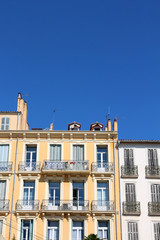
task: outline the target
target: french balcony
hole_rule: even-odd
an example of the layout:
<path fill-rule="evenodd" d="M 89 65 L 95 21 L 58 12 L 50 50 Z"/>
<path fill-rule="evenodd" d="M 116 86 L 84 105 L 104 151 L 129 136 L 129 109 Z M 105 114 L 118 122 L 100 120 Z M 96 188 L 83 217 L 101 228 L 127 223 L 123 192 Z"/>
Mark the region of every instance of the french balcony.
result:
<path fill-rule="evenodd" d="M 9 202 L 11 201 L 7 200 L 0 200 L 0 215 L 5 214 L 8 212 L 9 212 Z"/>
<path fill-rule="evenodd" d="M 12 173 L 12 167 L 13 163 L 11 162 L 6 162 L 0 161 L 0 172 L 1 174 L 5 174 L 10 173 L 8 174 Z"/>
<path fill-rule="evenodd" d="M 39 212 L 39 200 L 17 200 L 16 207 L 16 212 L 26 213 L 30 213 Z"/>
<path fill-rule="evenodd" d="M 93 200 L 92 203 L 91 207 L 92 211 L 93 212 L 97 213 L 95 212 L 102 213 L 102 212 L 109 213 L 114 213 L 115 211 L 114 205 L 114 201 L 109 201 L 101 200 L 103 201 L 97 200 Z"/>
<path fill-rule="evenodd" d="M 123 215 L 135 215 L 139 216 L 141 213 L 140 206 L 140 202 L 123 202 Z"/>
<path fill-rule="evenodd" d="M 160 216 L 160 202 L 149 202 L 148 205 L 148 215 L 151 216 Z"/>
<path fill-rule="evenodd" d="M 124 178 L 138 178 L 138 166 L 134 165 L 132 166 L 121 166 L 121 177 Z"/>
<path fill-rule="evenodd" d="M 78 213 L 84 212 L 88 212 L 89 210 L 89 201 L 87 200 L 81 200 L 77 201 L 73 200 L 43 200 L 42 203 L 42 212 L 73 212 L 80 212 Z"/>
<path fill-rule="evenodd" d="M 48 173 L 46 172 L 53 173 L 53 172 L 67 174 L 77 173 L 84 174 L 88 174 L 90 173 L 89 168 L 89 161 L 73 161 L 75 160 L 69 161 L 51 161 L 45 160 L 43 164 L 43 172 Z"/>
<path fill-rule="evenodd" d="M 145 169 L 146 178 L 160 178 L 160 166 L 146 166 Z"/>
<path fill-rule="evenodd" d="M 92 174 L 113 174 L 114 172 L 114 170 L 113 163 L 109 162 L 111 163 L 92 163 L 91 167 L 92 171 Z"/>
<path fill-rule="evenodd" d="M 41 165 L 40 162 L 30 162 L 32 163 L 28 162 L 20 162 L 18 166 L 18 172 L 22 174 L 31 173 L 40 173 L 40 169 Z"/>

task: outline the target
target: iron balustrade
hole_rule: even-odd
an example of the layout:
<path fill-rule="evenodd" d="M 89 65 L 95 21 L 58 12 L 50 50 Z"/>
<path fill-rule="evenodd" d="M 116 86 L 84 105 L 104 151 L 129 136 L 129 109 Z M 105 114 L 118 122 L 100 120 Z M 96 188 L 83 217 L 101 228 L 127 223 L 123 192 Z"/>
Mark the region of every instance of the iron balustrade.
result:
<path fill-rule="evenodd" d="M 121 166 L 121 177 L 138 177 L 138 166 L 134 165 L 132 166 Z"/>
<path fill-rule="evenodd" d="M 141 211 L 140 210 L 140 202 L 123 202 L 123 215 L 140 215 Z"/>
<path fill-rule="evenodd" d="M 43 164 L 43 170 L 53 170 L 54 172 L 54 170 L 58 171 L 56 170 L 67 171 L 79 171 L 83 170 L 81 171 L 89 170 L 89 161 L 74 161 L 76 160 L 68 161 L 49 161 L 45 160 Z"/>
<path fill-rule="evenodd" d="M 93 200 L 92 203 L 92 210 L 95 211 L 106 211 L 110 212 L 111 211 L 113 212 L 115 210 L 114 205 L 114 201 L 109 201 L 101 200 L 103 201 L 99 200 Z"/>
<path fill-rule="evenodd" d="M 43 200 L 42 203 L 42 210 L 45 211 L 89 211 L 89 201 L 87 200 L 81 200 L 77 201 L 73 200 Z"/>
<path fill-rule="evenodd" d="M 19 211 L 24 211 L 22 210 L 27 211 L 38 211 L 39 209 L 39 200 L 17 200 L 16 206 L 16 210 Z"/>
<path fill-rule="evenodd" d="M 12 171 L 12 167 L 13 163 L 11 162 L 6 162 L 0 161 L 0 172 L 11 172 Z"/>
<path fill-rule="evenodd" d="M 92 163 L 91 168 L 92 168 L 92 172 L 113 172 L 113 163 Z"/>
<path fill-rule="evenodd" d="M 18 171 L 23 171 L 21 172 L 26 171 L 32 171 L 30 172 L 35 171 L 40 171 L 40 166 L 41 166 L 40 162 L 20 162 L 18 166 Z"/>
<path fill-rule="evenodd" d="M 160 202 L 149 202 L 148 205 L 148 214 L 151 215 L 156 216 L 160 216 Z"/>
<path fill-rule="evenodd" d="M 146 177 L 159 177 L 160 179 L 160 166 L 146 166 L 145 169 Z"/>
<path fill-rule="evenodd" d="M 0 211 L 8 211 L 9 209 L 9 204 L 10 200 L 0 200 Z"/>

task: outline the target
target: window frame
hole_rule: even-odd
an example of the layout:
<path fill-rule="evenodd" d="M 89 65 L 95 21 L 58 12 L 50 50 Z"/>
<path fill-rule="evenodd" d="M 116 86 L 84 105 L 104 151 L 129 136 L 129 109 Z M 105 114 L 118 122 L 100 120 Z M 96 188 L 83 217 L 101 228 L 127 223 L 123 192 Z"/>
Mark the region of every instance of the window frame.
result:
<path fill-rule="evenodd" d="M 134 221 L 128 221 L 127 224 L 127 232 L 128 240 L 139 240 L 139 233 L 138 222 Z M 133 228 L 133 224 L 135 224 L 134 228 L 134 230 L 136 225 L 136 230 L 138 231 L 133 232 L 129 232 L 129 224 L 132 224 L 132 230 Z M 135 236 L 136 233 L 137 236 Z"/>
<path fill-rule="evenodd" d="M 10 118 L 9 117 L 3 117 L 1 118 L 1 130 L 10 130 Z M 4 120 L 4 123 L 2 123 L 3 120 Z M 9 120 L 7 124 L 7 120 Z M 2 127 L 2 126 L 4 126 Z M 3 129 L 2 129 L 3 128 Z"/>

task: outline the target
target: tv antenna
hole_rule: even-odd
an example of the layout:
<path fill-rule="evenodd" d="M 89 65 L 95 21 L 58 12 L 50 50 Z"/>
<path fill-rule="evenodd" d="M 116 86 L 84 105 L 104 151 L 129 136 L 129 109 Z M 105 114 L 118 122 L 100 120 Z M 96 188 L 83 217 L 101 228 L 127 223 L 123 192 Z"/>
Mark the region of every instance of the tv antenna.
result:
<path fill-rule="evenodd" d="M 53 112 L 53 131 L 54 129 L 55 116 L 56 109 L 54 109 Z"/>
<path fill-rule="evenodd" d="M 107 124 L 107 120 L 110 119 L 110 105 L 108 108 L 108 112 L 106 116 L 106 122 Z"/>

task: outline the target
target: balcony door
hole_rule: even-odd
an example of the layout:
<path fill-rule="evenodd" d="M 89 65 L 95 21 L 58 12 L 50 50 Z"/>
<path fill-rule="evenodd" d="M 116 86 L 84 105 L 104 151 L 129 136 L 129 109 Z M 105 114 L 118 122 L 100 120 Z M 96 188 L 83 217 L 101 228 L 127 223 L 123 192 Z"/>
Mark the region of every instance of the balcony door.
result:
<path fill-rule="evenodd" d="M 0 210 L 3 210 L 5 206 L 5 202 L 4 199 L 5 201 L 6 189 L 6 181 L 0 181 Z"/>
<path fill-rule="evenodd" d="M 57 221 L 48 221 L 48 230 L 47 235 L 48 233 L 47 239 L 52 240 L 58 240 L 59 238 L 59 222 Z"/>
<path fill-rule="evenodd" d="M 57 161 L 55 162 L 60 161 L 61 161 L 61 145 L 50 145 L 50 160 L 53 161 Z"/>
<path fill-rule="evenodd" d="M 56 209 L 54 210 L 58 209 L 58 207 L 60 204 L 60 183 L 58 182 L 49 182 L 49 209 Z"/>
<path fill-rule="evenodd" d="M 32 240 L 33 238 L 33 220 L 21 220 L 21 235 L 20 240 Z"/>
<path fill-rule="evenodd" d="M 84 183 L 82 182 L 74 182 L 73 185 L 73 209 L 76 210 L 76 209 L 79 210 L 83 209 L 84 203 Z"/>
<path fill-rule="evenodd" d="M 9 145 L 0 145 L 0 171 L 7 171 L 8 169 L 8 161 L 9 149 Z"/>
<path fill-rule="evenodd" d="M 103 147 L 105 146 L 101 147 L 103 146 L 97 146 L 97 170 L 100 171 L 105 171 L 106 165 L 106 164 L 108 161 L 108 151 L 107 146 Z"/>
<path fill-rule="evenodd" d="M 35 182 L 32 182 L 24 181 L 23 194 L 23 205 L 24 209 L 32 209 L 34 207 L 34 203 L 35 189 Z"/>
<path fill-rule="evenodd" d="M 133 149 L 124 149 L 124 165 L 127 167 L 134 166 L 134 160 L 133 153 Z"/>
<path fill-rule="evenodd" d="M 152 184 L 151 187 L 151 198 L 152 202 L 160 202 L 160 184 Z"/>
<path fill-rule="evenodd" d="M 97 182 L 97 206 L 102 209 L 106 210 L 108 209 L 106 209 L 108 205 L 107 203 L 109 200 L 109 183 L 107 182 Z"/>
<path fill-rule="evenodd" d="M 25 166 L 26 170 L 31 171 L 36 170 L 36 165 L 37 151 L 37 147 L 27 146 L 26 149 L 26 157 Z"/>
<path fill-rule="evenodd" d="M 158 166 L 158 162 L 157 149 L 148 149 L 148 165 L 151 167 L 157 167 Z"/>
<path fill-rule="evenodd" d="M 126 198 L 126 202 L 136 202 L 136 197 L 135 184 L 133 183 L 126 183 L 125 186 Z"/>

